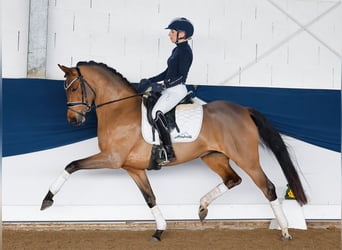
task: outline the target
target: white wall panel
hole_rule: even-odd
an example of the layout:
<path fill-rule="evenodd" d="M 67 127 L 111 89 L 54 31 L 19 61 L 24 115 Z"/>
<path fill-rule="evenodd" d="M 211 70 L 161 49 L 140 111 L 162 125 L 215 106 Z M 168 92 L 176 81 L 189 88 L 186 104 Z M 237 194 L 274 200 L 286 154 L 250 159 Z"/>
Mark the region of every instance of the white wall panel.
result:
<path fill-rule="evenodd" d="M 187 82 L 191 84 L 200 85 L 202 85 L 208 82 L 208 67 L 209 67 L 207 63 L 203 61 L 198 58 L 194 57 L 193 61 L 193 65 L 190 70 Z"/>
<path fill-rule="evenodd" d="M 109 11 L 109 10 L 113 12 L 118 13 L 122 12 L 126 5 L 127 0 L 117 0 L 113 1 L 103 0 L 92 0 L 92 8 L 96 10 L 105 11 Z"/>
<path fill-rule="evenodd" d="M 271 68 L 269 64 L 261 63 L 257 63 L 256 65 L 245 70 L 243 74 L 241 76 L 241 82 L 242 82 L 251 86 L 270 86 L 272 83 L 272 75 Z"/>
<path fill-rule="evenodd" d="M 196 82 L 200 84 L 222 84 L 247 86 L 269 78 L 271 70 L 272 80 L 263 83 L 264 86 L 280 86 L 314 88 L 340 88 L 341 76 L 340 57 L 342 53 L 342 12 L 341 1 L 325 1 L 311 0 L 307 1 L 253 0 L 221 0 L 212 2 L 208 0 L 196 1 L 183 1 L 151 0 L 147 1 L 131 0 L 127 1 L 81 0 L 49 0 L 47 68 L 48 78 L 63 78 L 56 67 L 56 63 L 76 64 L 78 57 L 87 60 L 101 59 L 105 62 L 122 63 L 125 69 L 131 62 L 139 66 L 135 71 L 132 67 L 129 76 L 136 81 L 143 77 L 147 77 L 146 73 L 155 75 L 165 68 L 166 61 L 173 47 L 168 38 L 168 31 L 164 29 L 174 17 L 185 16 L 193 21 L 196 30 L 193 39 L 194 62 L 188 79 L 189 83 Z M 19 54 L 14 49 L 17 32 L 15 21 L 10 26 L 13 32 L 7 32 L 4 44 L 14 56 L 19 56 L 22 60 L 8 60 L 13 63 L 18 62 L 18 66 L 4 63 L 4 76 L 10 75 L 10 70 L 23 68 L 25 51 Z M 235 75 L 227 76 L 227 63 L 232 67 L 229 71 L 240 71 L 238 82 Z M 211 75 L 213 71 L 202 72 L 205 65 L 209 68 L 215 67 L 215 75 Z M 287 74 L 293 72 L 292 67 L 299 71 L 289 77 Z M 157 66 L 163 59 L 165 64 Z M 120 65 L 111 65 L 119 69 Z M 315 70 L 318 64 L 320 70 Z M 284 65 L 285 69 L 278 69 Z"/>
<path fill-rule="evenodd" d="M 332 49 L 340 54 L 341 54 L 342 50 L 342 8 L 340 7 L 333 10 L 327 15 L 323 17 L 317 22 L 316 22 L 310 27 L 310 31 L 313 33 L 328 46 Z"/>
<path fill-rule="evenodd" d="M 49 5 L 57 8 L 71 10 L 80 10 L 82 11 L 91 7 L 91 2 L 94 0 L 71 0 L 73 1 L 67 0 L 50 0 Z"/>
<path fill-rule="evenodd" d="M 281 86 L 285 85 L 299 87 L 332 87 L 324 82 L 326 78 L 331 78 L 331 74 L 325 74 L 332 68 L 329 64 L 336 66 L 336 60 L 325 62 L 322 70 L 307 72 L 311 68 L 315 68 L 319 58 L 318 48 L 319 42 L 304 31 L 294 20 L 304 25 L 312 21 L 318 15 L 332 5 L 326 5 L 322 7 L 314 1 L 304 3 L 296 1 L 285 2 L 255 1 L 250 0 L 242 1 L 219 1 L 214 3 L 207 1 L 201 1 L 201 8 L 193 8 L 193 3 L 177 1 L 149 1 L 143 3 L 132 0 L 124 2 L 119 0 L 118 5 L 95 0 L 90 3 L 83 3 L 88 9 L 74 10 L 73 26 L 75 30 L 76 41 L 83 39 L 83 44 L 73 51 L 73 54 L 90 55 L 90 59 L 107 56 L 109 61 L 117 62 L 119 60 L 109 59 L 114 55 L 110 52 L 112 41 L 105 42 L 102 34 L 108 32 L 118 35 L 119 39 L 124 39 L 124 46 L 115 48 L 117 55 L 121 56 L 120 49 L 126 57 L 119 61 L 124 65 L 120 68 L 128 68 L 126 65 L 136 61 L 135 65 L 140 65 L 134 72 L 129 74 L 135 81 L 142 77 L 147 77 L 146 73 L 156 70 L 152 75 L 159 73 L 165 66 L 155 66 L 162 60 L 166 60 L 172 48 L 166 33 L 163 29 L 173 17 L 183 15 L 193 19 L 195 27 L 195 34 L 193 43 L 194 57 L 194 62 L 189 79 L 189 83 L 194 82 L 205 84 L 253 85 L 258 82 L 264 86 Z M 272 70 L 273 66 L 278 69 L 286 61 L 287 69 L 296 68 L 301 72 L 289 77 L 281 72 L 292 72 L 287 70 Z M 274 53 L 278 54 L 271 60 L 266 59 Z M 225 61 L 229 63 L 232 68 L 227 70 Z M 58 2 L 58 7 L 63 9 L 64 3 Z M 235 74 L 227 76 L 227 72 L 235 72 Z M 236 82 L 236 72 L 239 72 L 239 78 Z M 310 78 L 316 80 L 311 86 Z M 111 65 L 117 69 L 121 65 Z M 79 37 L 78 32 L 82 33 L 84 37 Z M 213 69 L 206 72 L 205 67 Z M 276 50 L 283 50 L 280 55 Z M 202 69 L 196 73 L 194 69 Z M 143 66 L 149 63 L 153 66 Z M 287 46 L 285 53 L 283 46 Z M 277 9 L 277 6 L 284 9 Z"/>
<path fill-rule="evenodd" d="M 309 35 L 305 33 L 301 33 L 290 41 L 289 42 L 289 64 L 296 66 L 300 69 L 301 65 L 317 65 L 318 63 L 318 52 L 317 47 L 318 49 L 319 44 L 317 41 L 309 39 Z"/>
<path fill-rule="evenodd" d="M 232 77 L 230 76 L 235 75 L 236 71 L 231 67 L 232 65 L 228 63 L 223 63 L 220 61 L 216 62 L 214 62 L 206 65 L 205 64 L 203 69 L 205 74 L 206 73 L 207 73 L 206 80 L 206 82 L 210 82 L 214 83 L 219 84 L 222 76 L 226 77 L 227 78 Z M 201 84 L 203 84 L 200 77 L 197 81 Z M 239 73 L 236 77 L 236 81 L 238 81 Z"/>
<path fill-rule="evenodd" d="M 93 35 L 102 34 L 108 32 L 108 16 L 106 12 L 98 12 L 92 9 L 85 9 L 87 10 L 79 11 L 75 12 L 74 23 L 74 31 L 80 33 L 89 33 Z"/>
<path fill-rule="evenodd" d="M 2 1 L 2 23 L 1 21 L 2 29 L 2 77 L 9 77 L 13 78 L 20 77 L 27 77 L 27 64 L 28 42 L 29 14 L 29 1 L 16 0 L 6 1 Z"/>
<path fill-rule="evenodd" d="M 227 17 L 226 16 L 222 16 L 216 15 L 218 16 L 212 16 L 205 25 L 209 26 L 208 27 L 208 36 L 210 39 L 214 39 L 223 41 L 227 40 L 227 36 L 228 32 L 229 34 L 231 33 L 230 24 L 231 23 Z M 198 36 L 197 31 L 196 29 L 196 37 Z"/>
<path fill-rule="evenodd" d="M 276 83 L 277 86 L 282 87 L 296 88 L 297 87 L 302 88 L 304 87 L 302 83 L 302 74 L 298 69 L 298 68 L 288 64 L 274 64 L 276 65 L 272 65 L 272 82 Z"/>
<path fill-rule="evenodd" d="M 56 79 L 60 79 L 62 71 L 57 67 L 57 64 L 61 64 L 71 66 L 71 57 L 75 48 L 72 41 L 73 37 L 73 27 L 74 11 L 65 9 L 53 8 L 52 2 L 55 3 L 55 2 L 50 0 L 49 4 L 48 17 L 48 31 L 47 54 L 46 75 L 52 78 Z M 53 22 L 51 20 L 57 20 Z"/>
<path fill-rule="evenodd" d="M 194 41 L 194 46 L 197 48 L 195 56 L 206 62 L 211 63 L 216 63 L 218 62 L 223 63 L 224 61 L 225 49 L 225 45 L 223 40 L 211 39 L 206 38 L 198 41 Z"/>
<path fill-rule="evenodd" d="M 117 71 L 124 75 L 127 79 L 133 82 L 139 81 L 141 79 L 136 77 L 138 76 L 136 75 L 140 75 L 141 70 L 140 61 L 138 60 L 133 60 L 131 61 L 126 58 L 128 57 L 123 57 L 121 58 L 115 58 L 120 60 L 121 61 L 115 64 L 114 64 Z"/>
<path fill-rule="evenodd" d="M 334 87 L 333 80 L 333 74 L 332 69 L 327 68 L 323 68 L 319 66 L 315 65 L 311 65 L 307 66 L 302 66 L 301 70 L 302 76 L 302 80 L 303 88 L 320 88 L 322 82 L 326 82 L 325 83 L 326 88 L 332 88 Z M 314 74 L 311 72 L 315 72 Z"/>

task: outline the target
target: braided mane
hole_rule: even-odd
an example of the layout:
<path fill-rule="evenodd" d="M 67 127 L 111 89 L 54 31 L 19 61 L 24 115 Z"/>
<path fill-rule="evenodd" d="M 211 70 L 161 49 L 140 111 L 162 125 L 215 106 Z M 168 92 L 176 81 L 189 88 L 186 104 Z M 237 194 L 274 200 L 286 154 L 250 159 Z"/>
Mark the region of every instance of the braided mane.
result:
<path fill-rule="evenodd" d="M 117 76 L 121 79 L 123 83 L 129 87 L 134 89 L 134 88 L 130 83 L 123 75 L 113 68 L 108 66 L 108 65 L 104 63 L 100 63 L 93 61 L 81 61 L 77 63 L 77 67 L 80 66 L 84 65 L 87 66 L 97 66 L 106 70 L 107 70 L 113 74 Z"/>

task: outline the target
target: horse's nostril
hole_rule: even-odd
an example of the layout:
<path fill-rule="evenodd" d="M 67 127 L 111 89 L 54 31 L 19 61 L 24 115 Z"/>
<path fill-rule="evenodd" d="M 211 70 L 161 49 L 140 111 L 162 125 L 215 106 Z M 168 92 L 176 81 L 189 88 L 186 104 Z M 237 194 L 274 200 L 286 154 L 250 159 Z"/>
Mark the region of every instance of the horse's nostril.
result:
<path fill-rule="evenodd" d="M 76 126 L 78 126 L 82 124 L 86 121 L 85 117 L 77 114 L 78 115 L 68 116 L 67 119 L 69 123 L 70 124 Z"/>
<path fill-rule="evenodd" d="M 77 125 L 81 122 L 75 117 L 72 117 L 68 119 L 68 122 L 72 125 Z"/>

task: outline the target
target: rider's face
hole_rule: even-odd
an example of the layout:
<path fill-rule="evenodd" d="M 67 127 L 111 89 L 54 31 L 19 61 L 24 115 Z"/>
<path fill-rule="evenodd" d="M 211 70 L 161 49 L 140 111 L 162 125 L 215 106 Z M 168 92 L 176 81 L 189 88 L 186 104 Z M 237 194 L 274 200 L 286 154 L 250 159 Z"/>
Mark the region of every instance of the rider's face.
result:
<path fill-rule="evenodd" d="M 172 43 L 176 43 L 177 41 L 177 31 L 172 29 L 168 32 L 170 33 L 168 34 L 170 39 Z M 183 31 L 179 31 L 178 34 L 178 38 L 182 38 L 185 37 L 185 33 Z M 180 42 L 179 40 L 178 42 Z"/>
<path fill-rule="evenodd" d="M 177 39 L 177 31 L 172 29 L 170 30 L 168 35 L 172 43 L 176 43 Z"/>

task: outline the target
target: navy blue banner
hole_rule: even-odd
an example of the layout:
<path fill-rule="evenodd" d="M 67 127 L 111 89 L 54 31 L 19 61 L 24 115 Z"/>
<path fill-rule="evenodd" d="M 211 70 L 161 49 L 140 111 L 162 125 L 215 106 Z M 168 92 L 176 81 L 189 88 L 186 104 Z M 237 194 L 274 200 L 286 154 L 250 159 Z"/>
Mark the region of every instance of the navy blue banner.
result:
<path fill-rule="evenodd" d="M 282 88 L 241 87 L 211 86 L 200 86 L 195 91 L 196 96 L 207 102 L 218 100 L 226 100 L 257 109 L 265 115 L 281 133 L 309 143 L 335 151 L 341 152 L 341 90 L 335 90 L 292 89 Z"/>
<path fill-rule="evenodd" d="M 96 137 L 97 127 L 97 123 L 95 111 L 90 112 L 87 116 L 87 122 L 83 125 L 77 127 L 69 125 L 66 119 L 66 113 L 67 109 L 66 102 L 66 97 L 63 85 L 63 81 L 38 79 L 3 79 L 3 156 L 7 156 L 33 152 L 65 145 L 87 139 Z"/>
<path fill-rule="evenodd" d="M 8 156 L 48 149 L 96 137 L 97 127 L 96 115 L 94 110 L 87 115 L 87 121 L 84 125 L 77 127 L 69 125 L 66 120 L 66 99 L 62 81 L 39 79 L 3 79 L 3 156 Z M 252 107 L 262 112 L 276 127 L 282 133 L 321 147 L 340 152 L 341 142 L 341 107 L 340 90 L 316 90 L 298 89 L 266 88 L 202 86 L 189 86 L 194 92 L 197 97 L 207 102 L 215 100 L 228 100 L 246 106 Z"/>

